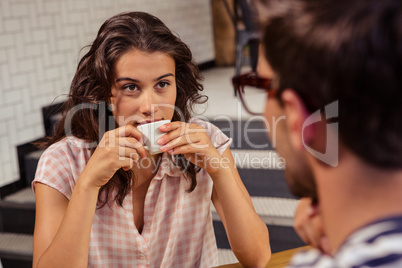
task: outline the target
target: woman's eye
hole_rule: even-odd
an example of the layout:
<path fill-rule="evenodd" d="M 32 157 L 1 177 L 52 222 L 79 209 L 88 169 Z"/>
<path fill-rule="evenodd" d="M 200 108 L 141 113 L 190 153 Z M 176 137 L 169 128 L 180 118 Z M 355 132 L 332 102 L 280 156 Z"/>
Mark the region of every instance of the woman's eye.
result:
<path fill-rule="evenodd" d="M 129 91 L 135 91 L 139 89 L 137 85 L 133 84 L 130 84 L 123 86 L 123 89 Z"/>
<path fill-rule="evenodd" d="M 170 85 L 170 83 L 162 81 L 163 82 L 159 82 L 157 86 L 157 87 L 162 89 L 165 88 Z"/>

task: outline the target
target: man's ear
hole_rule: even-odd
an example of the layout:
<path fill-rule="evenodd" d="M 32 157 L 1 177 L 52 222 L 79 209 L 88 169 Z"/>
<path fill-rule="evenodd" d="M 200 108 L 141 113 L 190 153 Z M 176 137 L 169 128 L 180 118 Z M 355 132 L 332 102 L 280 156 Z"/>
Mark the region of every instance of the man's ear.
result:
<path fill-rule="evenodd" d="M 308 144 L 312 138 L 314 134 L 314 128 L 309 127 L 303 129 L 303 125 L 305 121 L 310 115 L 303 101 L 295 91 L 291 89 L 287 89 L 281 94 L 281 98 L 284 104 L 286 119 L 287 129 L 288 127 L 289 138 L 292 146 L 297 150 L 303 150 L 303 141 Z"/>

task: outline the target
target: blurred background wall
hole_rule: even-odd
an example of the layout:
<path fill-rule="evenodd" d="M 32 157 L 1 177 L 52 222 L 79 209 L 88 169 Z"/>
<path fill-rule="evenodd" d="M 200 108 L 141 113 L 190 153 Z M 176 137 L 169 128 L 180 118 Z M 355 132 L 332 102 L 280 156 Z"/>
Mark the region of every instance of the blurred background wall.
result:
<path fill-rule="evenodd" d="M 65 100 L 64 94 L 68 93 L 70 83 L 79 59 L 83 54 L 80 49 L 89 44 L 95 37 L 98 29 L 105 20 L 115 14 L 125 11 L 145 11 L 157 16 L 171 29 L 179 35 L 190 47 L 197 62 L 201 63 L 208 62 L 215 59 L 214 50 L 212 19 L 210 1 L 202 0 L 112 0 L 0 0 L 0 187 L 19 179 L 16 146 L 44 136 L 41 112 L 42 107 Z"/>

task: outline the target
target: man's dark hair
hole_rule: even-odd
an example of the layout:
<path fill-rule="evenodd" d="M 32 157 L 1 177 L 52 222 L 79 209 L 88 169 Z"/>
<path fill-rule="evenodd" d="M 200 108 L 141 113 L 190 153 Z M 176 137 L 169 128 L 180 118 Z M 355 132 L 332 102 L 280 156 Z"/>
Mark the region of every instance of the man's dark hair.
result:
<path fill-rule="evenodd" d="M 333 0 L 298 0 L 280 1 L 275 2 L 276 10 L 267 9 L 267 23 L 264 29 L 263 44 L 267 59 L 279 79 L 279 93 L 288 88 L 294 89 L 306 103 L 307 107 L 311 112 L 322 108 L 331 102 L 339 100 L 339 133 L 340 141 L 353 152 L 368 163 L 381 168 L 402 168 L 402 16 L 402 0 L 357 0 L 353 1 Z"/>

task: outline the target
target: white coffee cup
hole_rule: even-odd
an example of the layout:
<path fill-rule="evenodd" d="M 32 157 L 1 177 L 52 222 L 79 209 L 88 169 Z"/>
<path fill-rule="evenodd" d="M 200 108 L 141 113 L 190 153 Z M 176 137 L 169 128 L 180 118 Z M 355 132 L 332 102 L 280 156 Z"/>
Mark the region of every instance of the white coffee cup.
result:
<path fill-rule="evenodd" d="M 143 135 L 144 147 L 152 155 L 156 154 L 161 153 L 160 147 L 162 146 L 157 143 L 157 140 L 161 137 L 167 133 L 162 132 L 159 128 L 163 125 L 172 122 L 169 120 L 160 120 L 162 121 L 151 122 L 151 123 L 139 125 L 137 128 Z"/>

